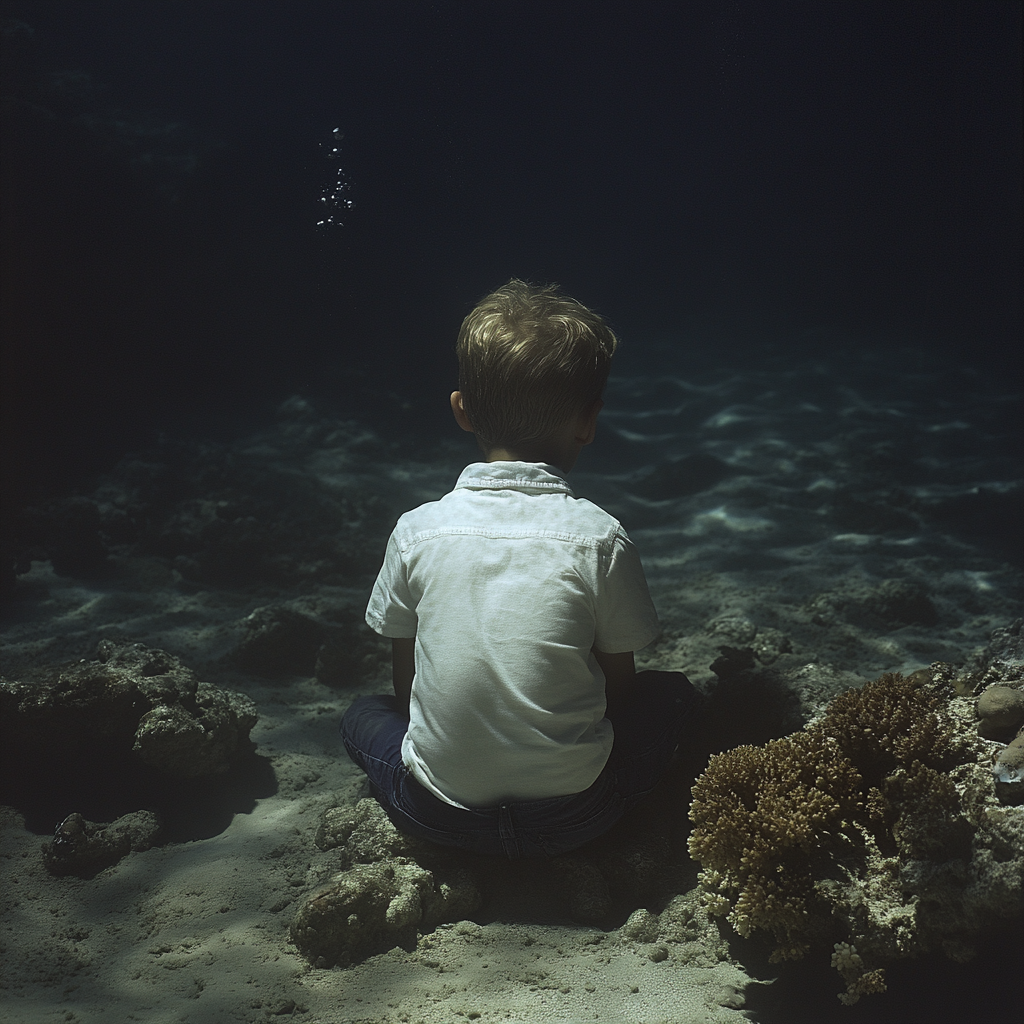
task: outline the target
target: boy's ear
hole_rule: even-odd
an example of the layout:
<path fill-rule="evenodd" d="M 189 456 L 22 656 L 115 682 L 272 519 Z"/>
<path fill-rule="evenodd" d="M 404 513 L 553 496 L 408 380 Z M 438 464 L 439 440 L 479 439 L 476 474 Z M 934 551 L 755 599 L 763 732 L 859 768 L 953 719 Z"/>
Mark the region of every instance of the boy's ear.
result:
<path fill-rule="evenodd" d="M 455 391 L 451 393 L 450 401 L 452 410 L 457 423 L 464 431 L 476 433 L 469 419 L 464 410 L 462 396 L 460 391 Z"/>
<path fill-rule="evenodd" d="M 575 437 L 575 441 L 582 445 L 588 445 L 592 443 L 596 434 L 596 424 L 599 413 L 603 406 L 603 400 L 599 399 L 588 409 L 583 412 L 577 422 Z"/>

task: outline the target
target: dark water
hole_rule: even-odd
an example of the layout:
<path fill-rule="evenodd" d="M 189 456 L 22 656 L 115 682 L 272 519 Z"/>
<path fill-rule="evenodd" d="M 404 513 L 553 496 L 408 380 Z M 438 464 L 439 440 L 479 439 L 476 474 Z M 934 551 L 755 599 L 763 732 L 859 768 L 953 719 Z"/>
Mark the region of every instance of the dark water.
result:
<path fill-rule="evenodd" d="M 680 574 L 715 573 L 742 588 L 779 587 L 780 602 L 806 600 L 827 580 L 904 578 L 929 593 L 939 623 L 913 622 L 886 656 L 923 663 L 978 638 L 939 636 L 965 619 L 1020 615 L 1024 489 L 1021 419 L 1020 4 L 1004 2 L 707 3 L 613 2 L 178 4 L 85 1 L 3 3 L 2 532 L 5 582 L 27 543 L 19 533 L 23 506 L 85 492 L 126 454 L 187 440 L 231 443 L 265 429 L 283 400 L 297 394 L 332 418 L 359 422 L 389 442 L 405 486 L 379 461 L 359 478 L 409 505 L 444 492 L 458 471 L 446 396 L 454 384 L 453 337 L 475 300 L 510 277 L 554 282 L 607 316 L 622 339 L 598 443 L 581 461 L 573 486 L 623 519 L 640 548 L 655 592 L 666 601 Z M 265 463 L 301 457 L 312 489 L 338 471 L 330 454 L 284 447 Z M 670 609 L 680 630 L 688 625 L 685 601 Z M 857 668 L 882 670 L 865 650 Z"/>
<path fill-rule="evenodd" d="M 749 358 L 770 348 L 782 359 L 833 352 L 910 350 L 1007 377 L 1020 370 L 1020 6 L 1012 3 L 703 3 L 345 3 L 163 5 L 109 1 L 4 3 L 3 123 L 5 492 L 12 501 L 61 492 L 162 431 L 206 436 L 258 425 L 287 394 L 300 393 L 382 426 L 440 433 L 454 370 L 451 348 L 458 323 L 478 297 L 512 276 L 561 285 L 611 318 L 639 372 L 688 374 L 692 361 L 742 374 Z"/>

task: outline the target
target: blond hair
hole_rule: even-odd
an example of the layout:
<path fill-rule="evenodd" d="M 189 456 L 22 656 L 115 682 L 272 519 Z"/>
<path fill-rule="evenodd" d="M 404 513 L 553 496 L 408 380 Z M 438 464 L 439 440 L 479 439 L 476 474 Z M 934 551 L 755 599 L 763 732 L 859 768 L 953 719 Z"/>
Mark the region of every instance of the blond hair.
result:
<path fill-rule="evenodd" d="M 618 340 L 600 316 L 572 298 L 560 294 L 556 285 L 538 287 L 514 279 L 484 298 L 464 320 L 456 343 L 463 408 L 485 452 L 498 447 L 527 450 L 549 439 L 560 428 L 591 407 L 602 395 Z"/>

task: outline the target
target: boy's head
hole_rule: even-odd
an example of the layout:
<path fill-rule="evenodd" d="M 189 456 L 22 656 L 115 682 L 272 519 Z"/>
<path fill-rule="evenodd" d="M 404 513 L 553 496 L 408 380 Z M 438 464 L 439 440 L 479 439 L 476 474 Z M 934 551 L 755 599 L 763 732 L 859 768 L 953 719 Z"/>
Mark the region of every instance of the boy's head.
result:
<path fill-rule="evenodd" d="M 565 427 L 598 405 L 609 374 L 611 358 L 618 344 L 617 338 L 601 317 L 572 298 L 559 294 L 556 286 L 536 287 L 515 279 L 484 298 L 463 322 L 456 345 L 459 366 L 459 391 L 462 408 L 485 454 L 498 449 L 523 453 L 542 452 Z"/>

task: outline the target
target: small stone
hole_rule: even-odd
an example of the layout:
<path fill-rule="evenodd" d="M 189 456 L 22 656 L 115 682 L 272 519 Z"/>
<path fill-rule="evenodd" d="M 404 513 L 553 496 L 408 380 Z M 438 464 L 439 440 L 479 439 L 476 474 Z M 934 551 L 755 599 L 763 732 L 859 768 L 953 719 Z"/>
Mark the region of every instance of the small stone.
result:
<path fill-rule="evenodd" d="M 1024 691 L 1006 685 L 994 685 L 983 691 L 977 702 L 977 715 L 982 720 L 978 730 L 984 738 L 998 738 L 998 734 L 1006 730 L 1015 730 L 1024 720 Z"/>
<path fill-rule="evenodd" d="M 129 853 L 147 851 L 157 840 L 160 830 L 159 820 L 152 811 L 138 811 L 123 816 L 108 824 L 88 822 L 80 813 L 69 814 L 56 829 L 52 841 L 42 844 L 42 856 L 44 865 L 51 874 L 58 876 L 74 875 L 86 879 L 94 877 L 99 871 L 116 863 Z"/>
<path fill-rule="evenodd" d="M 732 1009 L 742 1009 L 745 1004 L 745 997 L 742 991 L 731 985 L 723 985 L 719 992 L 716 1000 L 719 1006 Z"/>
<path fill-rule="evenodd" d="M 999 754 L 993 766 L 992 771 L 995 781 L 996 794 L 1003 804 L 1015 804 L 1024 802 L 1024 734 L 1021 734 L 1006 746 Z"/>
<path fill-rule="evenodd" d="M 668 957 L 668 950 L 665 946 L 652 945 L 647 950 L 647 955 L 650 960 L 655 963 L 659 963 L 665 961 Z"/>

